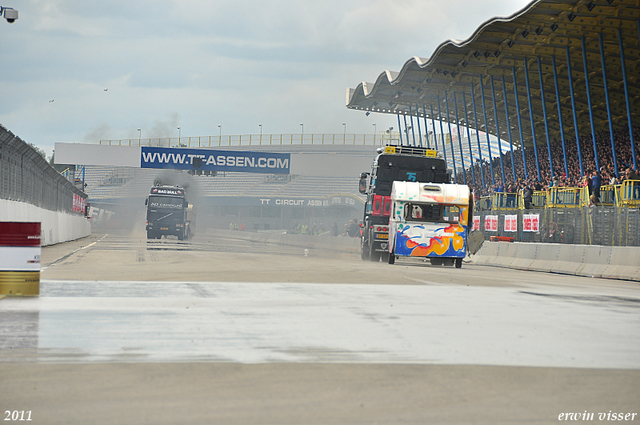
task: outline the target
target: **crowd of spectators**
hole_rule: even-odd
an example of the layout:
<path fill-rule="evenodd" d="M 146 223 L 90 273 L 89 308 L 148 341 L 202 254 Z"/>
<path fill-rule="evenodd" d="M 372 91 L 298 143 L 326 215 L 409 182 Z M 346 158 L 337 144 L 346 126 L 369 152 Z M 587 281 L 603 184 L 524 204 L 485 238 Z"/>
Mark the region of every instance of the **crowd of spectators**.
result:
<path fill-rule="evenodd" d="M 516 180 L 513 179 L 511 155 L 508 151 L 502 153 L 502 161 L 504 168 L 505 181 L 503 183 L 499 152 L 492 152 L 493 160 L 491 164 L 485 159 L 484 163 L 476 162 L 473 169 L 466 169 L 466 181 L 477 197 L 487 196 L 495 192 L 516 193 L 527 188 L 531 190 L 545 190 L 551 187 L 589 187 L 620 183 L 626 179 L 633 180 L 638 179 L 638 170 L 634 168 L 628 127 L 623 127 L 614 131 L 614 140 L 617 168 L 617 174 L 614 164 L 609 130 L 595 134 L 599 169 L 596 165 L 591 135 L 582 135 L 579 140 L 582 163 L 582 176 L 576 141 L 575 139 L 565 139 L 565 147 L 568 175 L 565 171 L 563 149 L 560 141 L 555 139 L 551 145 L 553 165 L 553 176 L 549 166 L 549 157 L 546 143 L 537 145 L 537 154 L 540 167 L 540 179 L 538 175 L 534 148 L 530 146 L 525 148 L 526 176 L 521 151 L 514 152 Z M 636 164 L 640 164 L 640 126 L 634 126 L 633 130 Z M 463 183 L 464 177 L 458 173 L 457 183 Z M 480 172 L 484 175 L 484 188 Z M 493 167 L 493 180 L 490 174 Z"/>

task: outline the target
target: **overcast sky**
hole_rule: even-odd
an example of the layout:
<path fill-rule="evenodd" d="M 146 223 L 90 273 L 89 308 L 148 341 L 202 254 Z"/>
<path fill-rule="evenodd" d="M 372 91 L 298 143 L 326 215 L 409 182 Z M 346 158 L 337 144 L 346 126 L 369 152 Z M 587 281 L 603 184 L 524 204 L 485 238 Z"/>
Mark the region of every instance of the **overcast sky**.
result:
<path fill-rule="evenodd" d="M 508 16 L 528 5 L 530 0 L 213 0 L 132 0 L 98 1 L 76 0 L 1 0 L 1 5 L 19 10 L 19 19 L 14 23 L 0 22 L 0 123 L 27 142 L 33 143 L 50 155 L 55 142 L 95 143 L 102 139 L 139 138 L 138 127 L 142 137 L 178 137 L 178 125 L 182 136 L 218 136 L 220 123 L 223 135 L 260 134 L 260 122 L 264 134 L 299 133 L 304 122 L 304 133 L 343 133 L 345 122 L 348 133 L 370 133 L 394 126 L 395 116 L 359 112 L 346 109 L 346 88 L 354 88 L 362 81 L 374 82 L 384 69 L 398 71 L 411 56 L 429 57 L 437 46 L 448 39 L 465 40 L 484 22 L 495 16 Z"/>

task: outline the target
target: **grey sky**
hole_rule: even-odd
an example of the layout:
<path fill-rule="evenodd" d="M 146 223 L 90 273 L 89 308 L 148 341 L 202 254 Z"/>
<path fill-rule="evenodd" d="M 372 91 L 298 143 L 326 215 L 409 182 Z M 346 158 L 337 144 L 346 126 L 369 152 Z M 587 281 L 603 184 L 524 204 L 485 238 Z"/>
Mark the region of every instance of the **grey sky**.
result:
<path fill-rule="evenodd" d="M 495 16 L 507 16 L 526 6 L 530 0 L 282 0 L 268 1 L 246 0 L 130 0 L 96 1 L 76 0 L 0 0 L 0 5 L 17 9 L 21 15 L 15 23 L 0 22 L 0 123 L 26 141 L 41 147 L 50 155 L 55 142 L 96 142 L 101 139 L 138 138 L 137 128 L 142 128 L 142 137 L 177 137 L 179 125 L 183 136 L 217 136 L 221 124 L 223 134 L 259 134 L 261 122 L 264 134 L 299 133 L 304 122 L 304 133 L 343 133 L 345 121 L 348 133 L 373 133 L 395 125 L 395 116 L 350 111 L 345 107 L 346 89 L 364 81 L 374 81 L 384 69 L 397 70 L 412 56 L 429 57 L 438 45 L 448 39 L 467 39 L 481 23 Z"/>

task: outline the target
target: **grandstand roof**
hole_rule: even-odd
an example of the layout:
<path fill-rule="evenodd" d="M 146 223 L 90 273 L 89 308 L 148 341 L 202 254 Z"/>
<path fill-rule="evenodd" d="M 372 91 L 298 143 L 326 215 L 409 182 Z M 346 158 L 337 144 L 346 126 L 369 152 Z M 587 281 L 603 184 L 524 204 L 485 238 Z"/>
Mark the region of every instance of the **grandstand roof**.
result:
<path fill-rule="evenodd" d="M 591 135 L 589 108 L 583 60 L 583 42 L 590 86 L 595 132 L 609 130 L 601 48 L 603 52 L 613 127 L 628 126 L 628 118 L 620 48 L 623 46 L 632 121 L 640 122 L 640 83 L 638 68 L 640 64 L 640 4 L 635 0 L 536 0 L 520 11 L 506 18 L 496 17 L 482 24 L 467 41 L 445 41 L 437 47 L 430 58 L 413 57 L 406 61 L 399 72 L 383 71 L 374 83 L 364 82 L 347 91 L 347 108 L 393 114 L 411 114 L 431 118 L 431 106 L 434 110 L 433 118 L 438 120 L 438 105 L 442 112 L 442 120 L 454 123 L 456 105 L 460 123 L 508 139 L 503 90 L 504 83 L 513 144 L 520 145 L 514 81 L 517 85 L 517 100 L 522 120 L 522 132 L 525 146 L 532 144 L 532 128 L 529 113 L 525 68 L 530 82 L 533 118 L 536 138 L 546 140 L 541 88 L 543 88 L 550 140 L 561 138 L 554 78 L 554 61 L 565 137 L 575 137 L 567 57 L 571 68 L 578 126 L 581 135 Z M 495 117 L 492 83 L 495 88 L 498 129 Z M 488 117 L 488 131 L 484 124 L 483 109 Z M 473 99 L 477 112 L 477 128 L 474 117 Z"/>

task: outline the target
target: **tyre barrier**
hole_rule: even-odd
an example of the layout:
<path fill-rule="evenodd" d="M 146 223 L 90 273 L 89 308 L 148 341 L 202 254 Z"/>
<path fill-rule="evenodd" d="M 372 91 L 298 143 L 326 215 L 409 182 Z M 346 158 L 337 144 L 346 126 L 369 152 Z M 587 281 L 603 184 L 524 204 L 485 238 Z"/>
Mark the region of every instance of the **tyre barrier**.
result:
<path fill-rule="evenodd" d="M 32 296 L 39 295 L 41 246 L 41 224 L 37 222 L 0 222 L 0 296 Z"/>
<path fill-rule="evenodd" d="M 480 250 L 470 259 L 476 264 L 503 267 L 524 270 L 575 275 L 590 277 L 640 281 L 640 247 L 613 247 L 590 245 L 573 245 L 518 242 L 513 243 L 505 242 L 485 242 Z"/>

